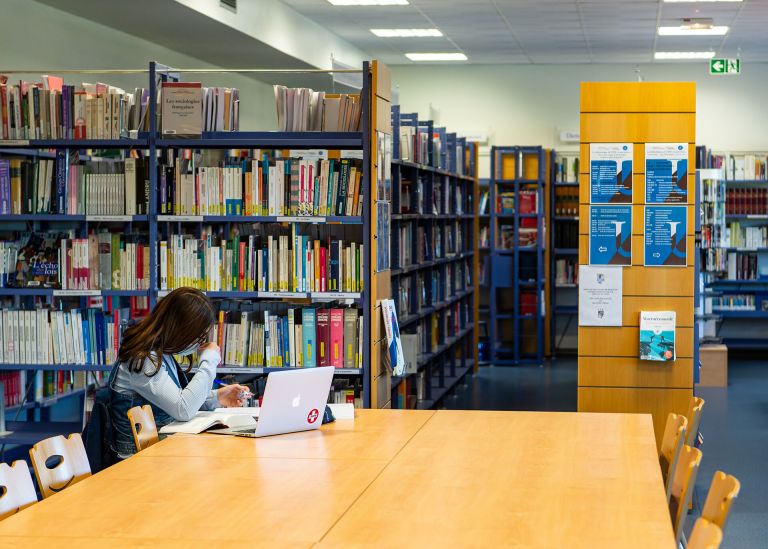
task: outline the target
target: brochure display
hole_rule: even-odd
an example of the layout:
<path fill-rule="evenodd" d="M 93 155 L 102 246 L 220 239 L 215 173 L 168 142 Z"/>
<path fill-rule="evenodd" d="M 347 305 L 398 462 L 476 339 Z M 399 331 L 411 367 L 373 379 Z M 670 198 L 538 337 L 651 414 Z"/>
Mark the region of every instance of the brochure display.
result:
<path fill-rule="evenodd" d="M 646 179 L 645 188 L 645 202 L 649 204 L 668 203 L 676 203 L 685 204 L 688 200 L 688 167 L 689 149 L 687 143 L 646 143 L 645 148 Z"/>
<path fill-rule="evenodd" d="M 632 218 L 632 206 L 591 206 L 589 224 L 589 265 L 631 265 L 632 242 L 631 238 Z"/>
<path fill-rule="evenodd" d="M 604 143 L 591 143 L 590 148 L 590 201 L 594 204 L 631 204 L 633 187 L 633 145 L 629 143 L 608 144 Z"/>
<path fill-rule="evenodd" d="M 675 360 L 675 333 L 676 315 L 675 311 L 640 311 L 640 336 L 639 347 L 641 360 L 666 362 Z"/>

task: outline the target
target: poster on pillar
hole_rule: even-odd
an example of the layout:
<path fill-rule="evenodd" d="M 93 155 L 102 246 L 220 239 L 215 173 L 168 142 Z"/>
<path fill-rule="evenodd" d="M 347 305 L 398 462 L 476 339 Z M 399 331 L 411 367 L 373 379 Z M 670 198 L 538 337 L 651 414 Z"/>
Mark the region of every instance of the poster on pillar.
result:
<path fill-rule="evenodd" d="M 631 143 L 591 143 L 590 148 L 590 204 L 631 204 L 633 188 L 633 147 Z"/>
<path fill-rule="evenodd" d="M 687 143 L 645 143 L 645 167 L 646 171 L 645 192 L 645 204 L 660 204 L 671 203 L 686 204 L 688 200 L 688 165 L 689 151 Z"/>
<path fill-rule="evenodd" d="M 687 206 L 645 206 L 644 234 L 644 265 L 649 267 L 670 266 L 678 266 L 683 267 L 687 265 Z"/>
<path fill-rule="evenodd" d="M 589 233 L 589 265 L 612 265 L 627 266 L 631 265 L 632 247 L 631 231 L 632 225 L 632 206 L 590 206 Z"/>

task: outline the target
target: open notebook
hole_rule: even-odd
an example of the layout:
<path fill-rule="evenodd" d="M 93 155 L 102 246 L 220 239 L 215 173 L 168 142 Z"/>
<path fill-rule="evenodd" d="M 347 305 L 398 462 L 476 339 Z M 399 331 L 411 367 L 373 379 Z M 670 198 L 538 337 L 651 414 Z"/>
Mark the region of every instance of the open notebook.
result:
<path fill-rule="evenodd" d="M 253 414 L 241 412 L 239 408 L 228 409 L 224 408 L 213 412 L 207 411 L 199 411 L 192 420 L 184 422 L 175 421 L 162 427 L 159 432 L 162 434 L 185 433 L 190 434 L 197 434 L 213 428 L 226 428 L 247 429 L 256 427 L 256 419 Z"/>

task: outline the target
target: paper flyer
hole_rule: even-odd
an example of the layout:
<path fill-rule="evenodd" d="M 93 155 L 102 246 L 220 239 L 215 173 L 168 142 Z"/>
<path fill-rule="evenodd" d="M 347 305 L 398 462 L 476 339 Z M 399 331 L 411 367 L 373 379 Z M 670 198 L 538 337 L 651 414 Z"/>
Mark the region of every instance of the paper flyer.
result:
<path fill-rule="evenodd" d="M 653 267 L 660 266 L 678 266 L 685 267 L 687 263 L 687 206 L 645 206 L 644 239 L 644 265 Z"/>
<path fill-rule="evenodd" d="M 395 306 L 394 300 L 390 299 L 380 300 L 388 346 L 391 367 L 395 376 L 402 376 L 405 369 L 405 361 Z"/>
<path fill-rule="evenodd" d="M 679 203 L 686 204 L 688 200 L 688 165 L 689 151 L 687 143 L 646 143 L 645 148 L 646 179 L 645 186 L 645 203 L 650 204 Z"/>
<path fill-rule="evenodd" d="M 632 218 L 632 206 L 590 206 L 589 235 L 589 265 L 631 265 L 632 242 L 631 238 Z"/>
<path fill-rule="evenodd" d="M 582 265 L 579 269 L 579 291 L 578 322 L 579 326 L 622 326 L 622 303 L 623 275 L 622 268 L 615 266 L 600 266 Z"/>
<path fill-rule="evenodd" d="M 672 361 L 676 360 L 675 343 L 675 335 L 676 315 L 675 311 L 640 311 L 640 359 L 651 361 Z"/>
<path fill-rule="evenodd" d="M 633 147 L 631 143 L 608 144 L 594 143 L 590 145 L 590 203 L 595 204 L 632 204 L 633 177 Z"/>

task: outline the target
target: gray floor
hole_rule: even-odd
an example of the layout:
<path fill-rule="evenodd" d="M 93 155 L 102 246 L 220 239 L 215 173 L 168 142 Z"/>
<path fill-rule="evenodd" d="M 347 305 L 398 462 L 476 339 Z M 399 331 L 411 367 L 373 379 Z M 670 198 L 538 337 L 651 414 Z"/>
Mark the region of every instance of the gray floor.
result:
<path fill-rule="evenodd" d="M 722 549 L 768 548 L 768 475 L 765 471 L 768 466 L 768 364 L 759 361 L 731 359 L 729 366 L 729 388 L 700 388 L 695 392 L 706 401 L 700 430 L 704 436 L 702 465 L 697 479 L 695 497 L 698 503 L 697 508 L 687 521 L 688 527 L 692 525 L 704 500 L 714 471 L 719 469 L 736 476 L 741 481 L 742 489 L 727 525 Z M 442 403 L 445 408 L 456 409 L 569 411 L 576 411 L 577 368 L 575 359 L 560 359 L 545 367 L 530 366 L 520 367 L 482 367 L 479 372 Z"/>

